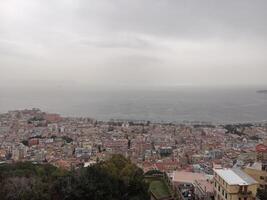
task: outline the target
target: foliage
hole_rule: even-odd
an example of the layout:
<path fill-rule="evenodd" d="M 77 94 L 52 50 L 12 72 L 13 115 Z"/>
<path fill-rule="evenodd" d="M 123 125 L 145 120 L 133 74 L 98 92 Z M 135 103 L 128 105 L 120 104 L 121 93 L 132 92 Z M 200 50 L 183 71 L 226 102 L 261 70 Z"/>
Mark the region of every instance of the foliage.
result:
<path fill-rule="evenodd" d="M 145 200 L 149 199 L 148 190 L 148 185 L 144 180 L 143 171 L 124 157 L 119 155 L 113 155 L 110 160 L 98 163 L 87 168 L 82 168 L 72 171 L 65 171 L 48 164 L 42 165 L 29 162 L 0 165 L 0 192 L 1 200 L 11 200 L 15 199 L 28 200 L 35 200 L 39 199 L 50 200 L 79 200 L 87 199 L 94 200 L 104 200 L 108 199 L 113 200 Z"/>
<path fill-rule="evenodd" d="M 257 140 L 256 141 L 260 139 L 257 135 L 253 135 L 255 136 L 250 136 L 249 139 L 253 140 Z"/>
<path fill-rule="evenodd" d="M 9 164 L 5 164 L 0 166 L 0 195 L 2 200 L 11 199 L 9 200 L 17 199 L 26 200 L 31 199 L 35 200 L 42 199 L 46 200 L 51 199 L 49 192 L 48 192 L 51 188 L 51 186 L 58 178 L 67 174 L 67 172 L 59 169 L 51 165 L 45 164 L 46 165 L 33 164 L 30 162 L 22 162 L 24 163 Z"/>
<path fill-rule="evenodd" d="M 22 140 L 21 143 L 26 146 L 29 146 L 28 140 Z"/>
<path fill-rule="evenodd" d="M 245 134 L 244 133 L 245 128 L 250 128 L 254 125 L 249 123 L 245 123 L 243 124 L 228 124 L 223 127 L 228 131 L 226 133 L 236 134 L 240 136 Z"/>
<path fill-rule="evenodd" d="M 258 189 L 257 194 L 257 198 L 258 196 L 259 200 L 266 200 L 267 198 L 267 189 Z"/>
<path fill-rule="evenodd" d="M 62 139 L 66 141 L 66 143 L 70 143 L 74 140 L 73 139 L 67 136 L 63 136 Z"/>
<path fill-rule="evenodd" d="M 28 120 L 29 125 L 30 124 L 33 123 L 35 121 L 42 121 L 45 119 L 41 116 L 35 116 L 31 118 Z"/>
<path fill-rule="evenodd" d="M 158 199 L 163 198 L 165 198 L 171 196 L 170 192 L 167 185 L 166 184 L 163 180 L 155 180 L 150 183 L 150 187 L 149 189 Z"/>

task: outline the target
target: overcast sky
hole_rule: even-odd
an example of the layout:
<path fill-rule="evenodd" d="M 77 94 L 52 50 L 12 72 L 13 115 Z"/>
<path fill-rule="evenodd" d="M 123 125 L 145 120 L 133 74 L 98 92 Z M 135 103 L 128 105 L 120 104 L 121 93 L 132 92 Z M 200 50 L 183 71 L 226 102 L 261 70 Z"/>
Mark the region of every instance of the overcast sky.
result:
<path fill-rule="evenodd" d="M 44 84 L 47 80 L 49 85 L 55 83 L 85 85 L 143 86 L 196 85 L 255 85 L 262 84 L 267 85 L 267 0 L 121 0 L 0 0 L 0 85 Z"/>

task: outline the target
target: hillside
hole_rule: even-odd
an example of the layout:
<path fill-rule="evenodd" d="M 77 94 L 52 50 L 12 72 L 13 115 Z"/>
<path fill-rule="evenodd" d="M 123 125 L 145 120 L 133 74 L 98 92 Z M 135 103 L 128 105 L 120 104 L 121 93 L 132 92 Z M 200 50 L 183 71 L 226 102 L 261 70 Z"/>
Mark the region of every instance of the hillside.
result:
<path fill-rule="evenodd" d="M 39 199 L 46 200 L 73 200 L 77 199 L 81 200 L 85 199 L 96 200 L 127 200 L 145 200 L 149 199 L 148 190 L 148 185 L 145 183 L 142 170 L 134 165 L 127 159 L 119 155 L 114 155 L 109 161 L 102 162 L 87 168 L 81 168 L 77 170 L 69 171 L 62 170 L 48 164 L 45 165 L 33 164 L 29 162 L 12 164 L 5 164 L 0 166 L 0 192 L 1 200 L 9 200 L 13 199 L 28 200 L 35 200 Z"/>

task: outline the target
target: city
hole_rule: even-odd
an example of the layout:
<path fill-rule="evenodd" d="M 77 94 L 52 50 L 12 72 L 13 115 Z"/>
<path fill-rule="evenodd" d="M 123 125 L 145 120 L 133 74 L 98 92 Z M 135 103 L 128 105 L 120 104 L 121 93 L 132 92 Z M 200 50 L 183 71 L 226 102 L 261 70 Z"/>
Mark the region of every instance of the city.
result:
<path fill-rule="evenodd" d="M 0 0 L 0 200 L 267 200 L 267 5 L 267 0 L 45 0 Z"/>
<path fill-rule="evenodd" d="M 243 198 L 248 200 L 256 198 L 257 189 L 267 189 L 267 123 L 254 123 L 223 125 L 218 125 L 196 122 L 182 124 L 166 123 L 155 123 L 148 121 L 132 121 L 112 120 L 105 122 L 87 118 L 78 118 L 62 117 L 58 114 L 45 113 L 39 109 L 10 111 L 0 115 L 0 154 L 1 164 L 17 162 L 49 163 L 59 168 L 69 170 L 81 167 L 87 167 L 108 159 L 115 154 L 120 154 L 129 159 L 146 173 L 156 171 L 166 174 L 167 178 L 166 184 L 171 192 L 157 195 L 174 199 L 174 193 L 181 199 L 234 199 Z"/>

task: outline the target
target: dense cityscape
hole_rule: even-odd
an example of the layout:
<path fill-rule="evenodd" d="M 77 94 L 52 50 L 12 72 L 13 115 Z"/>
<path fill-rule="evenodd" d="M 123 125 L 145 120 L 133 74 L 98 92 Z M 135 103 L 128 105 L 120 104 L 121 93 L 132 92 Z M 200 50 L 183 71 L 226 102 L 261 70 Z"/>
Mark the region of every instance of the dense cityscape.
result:
<path fill-rule="evenodd" d="M 267 11 L 267 0 L 131 0 L 0 0 L 0 200 L 267 200 Z"/>
<path fill-rule="evenodd" d="M 13 163 L 29 161 L 38 164 L 48 163 L 61 169 L 68 170 L 92 166 L 100 162 L 110 159 L 113 155 L 120 154 L 142 169 L 146 173 L 156 177 L 163 176 L 158 180 L 150 183 L 151 199 L 236 199 L 249 200 L 255 199 L 259 191 L 267 190 L 267 123 L 257 123 L 231 124 L 218 125 L 196 122 L 180 124 L 168 123 L 155 123 L 148 121 L 125 121 L 121 120 L 99 121 L 89 118 L 80 118 L 62 117 L 58 114 L 45 113 L 39 109 L 9 111 L 0 115 L 0 157 L 2 165 Z M 159 191 L 157 184 L 165 184 L 165 191 Z"/>

